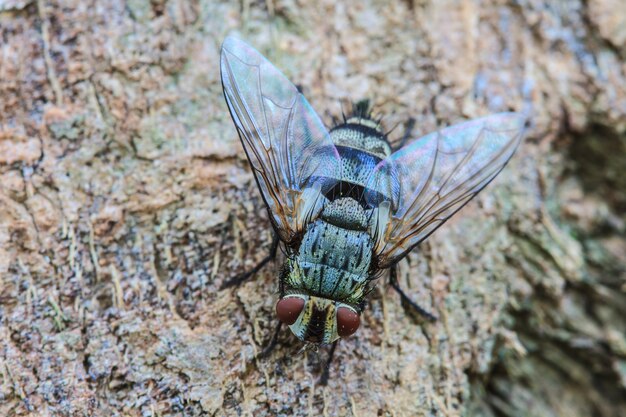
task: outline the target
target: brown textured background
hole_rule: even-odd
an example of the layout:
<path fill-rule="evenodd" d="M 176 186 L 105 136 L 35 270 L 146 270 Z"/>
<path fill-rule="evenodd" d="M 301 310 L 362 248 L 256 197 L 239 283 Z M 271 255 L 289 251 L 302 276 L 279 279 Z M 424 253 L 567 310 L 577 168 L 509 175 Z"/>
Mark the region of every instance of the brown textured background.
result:
<path fill-rule="evenodd" d="M 248 1 L 236 2 L 139 0 L 0 1 L 0 416 L 352 415 L 357 416 L 626 416 L 626 5 L 622 0 L 414 1 Z M 327 352 L 303 354 L 299 342 L 287 331 L 281 334 L 279 347 L 268 360 L 254 360 L 271 335 L 277 286 L 275 263 L 237 290 L 217 291 L 221 281 L 254 265 L 269 250 L 269 222 L 223 100 L 218 65 L 220 42 L 230 32 L 246 38 L 300 86 L 327 123 L 341 112 L 340 101 L 372 98 L 388 129 L 399 123 L 391 138 L 398 138 L 408 117 L 416 117 L 415 137 L 446 124 L 502 110 L 522 110 L 533 114 L 529 136 L 509 166 L 485 192 L 401 263 L 401 281 L 411 295 L 441 317 L 435 324 L 425 324 L 404 313 L 397 296 L 382 281 L 373 295 L 358 334 L 340 343 L 327 388 L 316 384 Z"/>

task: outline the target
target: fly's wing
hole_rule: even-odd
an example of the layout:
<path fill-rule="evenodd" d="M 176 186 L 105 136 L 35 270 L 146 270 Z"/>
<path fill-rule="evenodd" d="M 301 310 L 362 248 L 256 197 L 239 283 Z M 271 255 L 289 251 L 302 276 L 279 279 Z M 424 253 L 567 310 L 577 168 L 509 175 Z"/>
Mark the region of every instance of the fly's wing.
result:
<path fill-rule="evenodd" d="M 515 151 L 522 138 L 525 118 L 517 113 L 501 113 L 452 126 L 427 135 L 392 154 L 378 164 L 369 180 L 368 190 L 385 190 L 384 194 L 391 197 L 391 201 L 380 201 L 380 192 L 371 191 L 366 197 L 371 205 L 378 207 L 374 224 L 375 251 L 380 268 L 389 267 L 399 260 L 415 246 L 425 239 L 485 187 L 503 168 Z"/>
<path fill-rule="evenodd" d="M 257 51 L 245 43 L 229 36 L 223 43 L 221 53 L 221 75 L 224 95 L 241 140 L 275 229 L 283 241 L 290 242 L 319 211 L 322 200 L 321 189 L 329 186 L 339 178 L 339 155 L 320 119 L 305 98 L 287 78 Z"/>

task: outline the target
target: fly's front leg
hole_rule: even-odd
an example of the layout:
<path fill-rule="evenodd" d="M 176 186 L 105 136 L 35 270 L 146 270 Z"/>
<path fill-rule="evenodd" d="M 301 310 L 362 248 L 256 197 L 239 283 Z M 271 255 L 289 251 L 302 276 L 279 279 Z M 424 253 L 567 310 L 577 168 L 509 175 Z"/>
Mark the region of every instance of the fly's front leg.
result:
<path fill-rule="evenodd" d="M 278 235 L 274 232 L 271 245 L 270 253 L 254 267 L 250 270 L 225 281 L 219 289 L 223 289 L 239 285 L 245 281 L 250 278 L 266 265 L 271 260 L 275 259 L 278 250 L 279 240 Z"/>
<path fill-rule="evenodd" d="M 278 339 L 279 334 L 282 327 L 282 322 L 278 321 L 278 325 L 277 325 L 273 334 L 272 337 L 267 345 L 262 351 L 262 352 L 257 355 L 257 358 L 266 358 L 274 349 L 277 345 Z"/>
<path fill-rule="evenodd" d="M 394 151 L 395 151 L 402 148 L 407 142 L 411 136 L 411 134 L 416 122 L 414 118 L 410 118 L 407 122 L 406 124 L 404 133 L 402 137 L 397 145 L 394 144 Z"/>
<path fill-rule="evenodd" d="M 324 367 L 322 374 L 320 378 L 320 385 L 324 386 L 328 384 L 327 383 L 329 378 L 330 366 L 332 362 L 336 348 L 337 344 L 339 340 L 336 340 L 332 345 L 330 350 L 328 359 Z"/>
<path fill-rule="evenodd" d="M 395 291 L 400 295 L 402 302 L 409 306 L 416 312 L 422 316 L 430 321 L 436 321 L 437 318 L 432 314 L 418 305 L 418 304 L 405 294 L 398 284 L 397 275 L 397 270 L 395 265 L 390 268 L 390 284 Z"/>

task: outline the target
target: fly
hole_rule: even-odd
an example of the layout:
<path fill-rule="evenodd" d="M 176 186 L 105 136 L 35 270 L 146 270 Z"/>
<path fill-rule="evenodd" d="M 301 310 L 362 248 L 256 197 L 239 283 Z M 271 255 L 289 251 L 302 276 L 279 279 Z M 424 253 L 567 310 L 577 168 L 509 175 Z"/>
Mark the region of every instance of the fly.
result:
<path fill-rule="evenodd" d="M 397 283 L 396 264 L 483 189 L 504 167 L 522 140 L 525 119 L 520 113 L 500 113 L 452 126 L 424 136 L 397 150 L 393 150 L 378 121 L 374 120 L 365 105 L 357 105 L 350 116 L 328 131 L 305 97 L 289 80 L 256 50 L 236 38 L 228 37 L 223 43 L 221 53 L 221 80 L 226 101 L 269 215 L 275 234 L 270 254 L 252 270 L 226 282 L 225 287 L 239 283 L 250 277 L 277 254 L 279 240 L 284 245 L 286 257 L 279 279 L 280 294 L 275 308 L 280 324 L 286 324 L 299 339 L 310 344 L 332 344 L 331 359 L 338 339 L 352 335 L 359 328 L 366 297 L 378 277 L 388 269 L 390 284 L 405 302 L 430 321 L 436 317 L 422 308 L 404 293 Z M 274 345 L 280 327 L 279 323 L 270 346 Z"/>

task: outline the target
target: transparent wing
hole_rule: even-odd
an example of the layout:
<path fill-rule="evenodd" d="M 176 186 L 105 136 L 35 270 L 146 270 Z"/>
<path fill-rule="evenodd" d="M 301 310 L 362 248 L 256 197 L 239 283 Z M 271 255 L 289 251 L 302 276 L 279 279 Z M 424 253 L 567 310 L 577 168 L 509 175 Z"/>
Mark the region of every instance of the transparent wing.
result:
<path fill-rule="evenodd" d="M 395 263 L 414 247 L 426 238 L 468 202 L 500 172 L 514 153 L 522 138 L 525 118 L 518 113 L 501 113 L 452 126 L 427 135 L 394 153 L 378 164 L 369 180 L 368 190 L 387 189 L 386 195 L 392 195 L 391 201 L 375 201 L 382 194 L 373 192 L 366 197 L 371 205 L 379 207 L 375 224 L 376 253 L 379 267 L 384 268 Z"/>
<path fill-rule="evenodd" d="M 322 198 L 320 190 L 339 178 L 339 155 L 320 119 L 305 98 L 287 78 L 257 51 L 245 43 L 229 36 L 223 43 L 221 53 L 221 73 L 224 95 L 234 122 L 277 233 L 283 241 L 289 242 L 320 209 Z"/>

